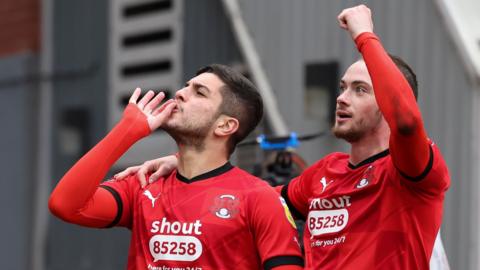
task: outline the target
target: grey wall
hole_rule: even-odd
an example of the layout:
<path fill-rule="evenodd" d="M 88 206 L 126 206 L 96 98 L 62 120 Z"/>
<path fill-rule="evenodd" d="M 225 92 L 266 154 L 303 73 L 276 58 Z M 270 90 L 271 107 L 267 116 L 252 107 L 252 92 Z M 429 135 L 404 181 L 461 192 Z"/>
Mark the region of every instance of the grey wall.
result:
<path fill-rule="evenodd" d="M 53 132 L 53 171 L 52 188 L 63 175 L 80 157 L 107 133 L 107 72 L 108 12 L 108 1 L 89 1 L 54 1 L 53 58 Z M 103 230 L 89 229 L 65 223 L 52 216 L 49 228 L 47 254 L 47 269 L 124 269 L 126 265 L 129 239 L 129 232 L 124 229 Z M 65 119 L 67 111 L 85 111 L 84 119 L 78 120 Z M 71 149 L 63 146 L 65 141 L 70 146 L 79 144 Z M 72 136 L 72 132 L 79 136 Z"/>
<path fill-rule="evenodd" d="M 442 234 L 450 261 L 453 269 L 469 269 L 469 262 L 477 245 L 472 234 L 476 225 L 476 211 L 472 207 L 471 200 L 478 194 L 472 194 L 475 180 L 471 178 L 472 166 L 469 162 L 471 154 L 470 144 L 471 136 L 471 87 L 468 82 L 459 57 L 433 2 L 408 0 L 404 1 L 383 0 L 367 1 L 336 1 L 242 0 L 241 4 L 245 19 L 253 36 L 263 63 L 277 96 L 281 110 L 290 128 L 302 132 L 309 132 L 326 127 L 312 120 L 304 120 L 303 104 L 304 66 L 307 62 L 339 60 L 342 72 L 359 56 L 349 36 L 337 26 L 336 16 L 344 8 L 363 2 L 373 9 L 375 30 L 389 51 L 402 57 L 417 71 L 420 87 L 420 104 L 426 126 L 430 136 L 440 147 L 448 164 L 452 178 L 452 185 L 445 202 L 445 214 Z M 346 146 L 334 142 L 331 137 L 304 144 L 300 150 L 311 161 L 318 159 L 326 153 L 336 150 L 344 150 Z"/>
<path fill-rule="evenodd" d="M 36 112 L 37 108 L 35 102 L 38 91 L 35 75 L 37 74 L 37 56 L 29 53 L 23 53 L 0 59 L 0 122 L 1 126 L 0 141 L 0 168 L 2 172 L 0 178 L 0 212 L 2 216 L 0 235 L 0 268 L 16 270 L 27 269 L 28 265 L 27 259 L 29 255 L 30 226 L 32 219 L 33 187 L 35 182 Z"/>
<path fill-rule="evenodd" d="M 213 63 L 232 64 L 236 63 L 240 64 L 242 62 L 240 54 L 230 28 L 229 22 L 225 15 L 221 4 L 219 0 L 198 0 L 194 1 L 184 1 L 184 15 L 183 72 L 185 81 L 191 78 L 200 67 Z"/>

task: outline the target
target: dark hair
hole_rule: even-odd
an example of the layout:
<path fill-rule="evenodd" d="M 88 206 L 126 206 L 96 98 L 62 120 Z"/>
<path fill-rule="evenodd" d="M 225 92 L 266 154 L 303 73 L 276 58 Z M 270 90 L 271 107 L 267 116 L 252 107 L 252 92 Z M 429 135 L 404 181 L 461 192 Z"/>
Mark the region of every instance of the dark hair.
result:
<path fill-rule="evenodd" d="M 389 56 L 391 59 L 396 65 L 402 73 L 408 82 L 414 94 L 416 100 L 418 97 L 418 84 L 417 80 L 416 75 L 412 69 L 404 60 L 397 56 L 389 54 Z"/>
<path fill-rule="evenodd" d="M 240 73 L 227 66 L 216 64 L 212 64 L 198 70 L 196 74 L 197 75 L 204 73 L 212 73 L 219 77 L 221 81 L 225 84 L 220 91 L 223 99 L 218 112 L 235 118 L 239 121 L 239 128 L 230 138 L 228 145 L 229 154 L 232 154 L 237 144 L 241 141 L 252 131 L 253 131 L 260 121 L 263 115 L 263 101 L 254 84 Z"/>

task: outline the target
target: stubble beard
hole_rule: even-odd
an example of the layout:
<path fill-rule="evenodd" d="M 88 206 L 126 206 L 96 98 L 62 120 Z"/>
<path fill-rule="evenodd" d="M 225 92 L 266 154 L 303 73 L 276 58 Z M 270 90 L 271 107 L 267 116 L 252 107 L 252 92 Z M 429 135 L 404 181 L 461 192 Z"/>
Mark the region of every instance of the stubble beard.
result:
<path fill-rule="evenodd" d="M 334 125 L 331 130 L 335 137 L 342 139 L 350 143 L 354 143 L 359 141 L 370 131 L 375 129 L 380 124 L 381 120 L 381 114 L 379 110 L 376 115 L 376 119 L 369 125 L 365 119 L 360 119 L 356 122 L 351 123 L 350 127 L 346 129 L 335 124 Z"/>
<path fill-rule="evenodd" d="M 195 124 L 193 122 L 189 121 L 181 126 L 167 123 L 161 128 L 166 132 L 176 141 L 177 145 L 181 145 L 189 147 L 192 147 L 198 151 L 203 151 L 205 148 L 205 140 L 215 120 L 213 118 L 207 122 L 201 125 Z"/>
<path fill-rule="evenodd" d="M 356 125 L 355 124 L 351 127 L 347 129 L 340 127 L 335 124 L 331 129 L 334 136 L 340 139 L 344 139 L 346 141 L 350 143 L 353 143 L 359 141 L 364 135 L 366 133 L 365 130 L 361 125 L 363 121 L 360 121 L 360 123 Z"/>

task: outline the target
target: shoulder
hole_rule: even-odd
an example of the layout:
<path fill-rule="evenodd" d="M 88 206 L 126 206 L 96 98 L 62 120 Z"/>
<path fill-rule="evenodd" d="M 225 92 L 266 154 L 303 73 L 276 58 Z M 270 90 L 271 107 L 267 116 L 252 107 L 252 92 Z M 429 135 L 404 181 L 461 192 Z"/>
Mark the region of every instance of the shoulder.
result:
<path fill-rule="evenodd" d="M 430 157 L 429 161 L 425 170 L 419 178 L 418 181 L 420 184 L 427 186 L 431 185 L 431 187 L 444 191 L 448 189 L 450 185 L 450 177 L 447 165 L 439 148 L 434 142 L 429 139 L 430 147 Z"/>
<path fill-rule="evenodd" d="M 133 194 L 142 190 L 138 176 L 136 174 L 132 174 L 120 179 L 110 179 L 102 183 L 101 182 L 101 186 L 105 186 L 110 187 L 118 191 L 131 192 L 129 193 Z M 154 183 L 146 185 L 147 189 L 149 187 L 155 186 L 165 181 L 169 178 L 176 173 L 176 169 L 169 174 L 165 176 L 158 178 Z M 148 180 L 149 174 L 145 176 Z"/>
<path fill-rule="evenodd" d="M 447 165 L 438 146 L 434 142 L 429 139 L 430 155 L 429 160 L 423 172 L 419 175 L 414 177 L 406 176 L 399 171 L 394 165 L 390 157 L 389 160 L 389 166 L 384 166 L 391 171 L 390 176 L 398 178 L 403 183 L 415 190 L 423 190 L 431 194 L 437 194 L 445 192 L 450 187 L 450 177 Z"/>
<path fill-rule="evenodd" d="M 140 186 L 138 178 L 134 175 L 130 175 L 123 178 L 117 179 L 110 179 L 102 183 L 101 184 L 102 187 L 106 187 L 104 186 L 110 187 L 118 191 L 121 190 L 134 190 L 140 188 Z"/>
<path fill-rule="evenodd" d="M 302 177 L 309 176 L 311 176 L 320 171 L 332 166 L 339 166 L 339 164 L 343 164 L 347 165 L 348 164 L 349 156 L 348 154 L 339 152 L 336 152 L 329 154 L 317 161 L 306 169 L 302 174 Z"/>
<path fill-rule="evenodd" d="M 342 161 L 343 160 L 348 162 L 349 156 L 348 154 L 340 152 L 334 152 L 327 155 L 313 164 L 310 168 L 316 168 L 320 167 L 325 166 L 334 162 Z"/>
<path fill-rule="evenodd" d="M 232 178 L 236 180 L 240 185 L 255 186 L 269 186 L 268 183 L 267 183 L 258 177 L 253 175 L 250 173 L 236 166 L 232 168 L 232 169 L 229 173 L 229 178 Z"/>
<path fill-rule="evenodd" d="M 231 172 L 229 181 L 233 188 L 236 188 L 238 193 L 239 192 L 243 193 L 245 197 L 249 200 L 253 200 L 260 199 L 264 196 L 277 196 L 278 194 L 272 186 L 271 186 L 265 181 L 255 176 L 244 170 L 237 167 L 234 167 Z"/>

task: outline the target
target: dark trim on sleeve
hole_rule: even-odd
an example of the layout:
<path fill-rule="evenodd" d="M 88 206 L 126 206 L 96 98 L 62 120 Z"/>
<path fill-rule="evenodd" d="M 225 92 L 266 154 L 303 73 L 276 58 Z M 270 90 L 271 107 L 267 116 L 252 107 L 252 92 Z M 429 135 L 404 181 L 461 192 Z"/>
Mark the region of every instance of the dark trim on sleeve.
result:
<path fill-rule="evenodd" d="M 429 155 L 429 160 L 425 169 L 421 174 L 415 177 L 409 176 L 401 171 L 397 168 L 397 169 L 402 177 L 413 182 L 418 182 L 425 178 L 431 170 L 433 166 L 434 156 L 432 145 L 429 145 L 429 150 L 430 148 Z"/>
<path fill-rule="evenodd" d="M 267 270 L 283 265 L 297 265 L 303 267 L 304 267 L 304 261 L 302 257 L 298 256 L 278 256 L 270 258 L 264 262 L 264 269 Z"/>
<path fill-rule="evenodd" d="M 121 198 L 118 192 L 113 188 L 109 186 L 102 185 L 98 186 L 110 192 L 114 198 L 117 204 L 117 213 L 113 221 L 108 225 L 104 228 L 109 228 L 113 227 L 118 224 L 122 216 L 123 212 L 123 203 Z"/>
<path fill-rule="evenodd" d="M 288 185 L 290 184 L 287 184 L 283 186 L 281 190 L 281 195 L 285 200 L 289 209 L 291 212 L 294 218 L 298 220 L 306 220 L 306 219 L 300 211 L 296 209 L 290 200 L 288 196 Z"/>

